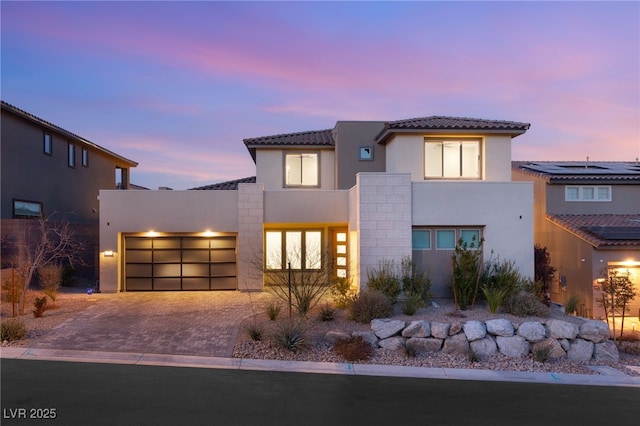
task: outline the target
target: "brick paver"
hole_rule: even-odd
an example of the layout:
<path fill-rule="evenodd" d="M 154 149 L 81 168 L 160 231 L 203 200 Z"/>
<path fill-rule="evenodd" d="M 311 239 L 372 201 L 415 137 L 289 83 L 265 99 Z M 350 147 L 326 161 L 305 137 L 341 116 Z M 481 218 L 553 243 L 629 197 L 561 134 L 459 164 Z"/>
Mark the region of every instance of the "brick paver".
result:
<path fill-rule="evenodd" d="M 263 313 L 262 304 L 270 295 L 266 293 L 251 293 L 232 291 L 216 291 L 212 292 L 145 292 L 95 295 L 96 303 L 72 318 L 59 325 L 33 343 L 35 348 L 148 353 L 230 357 L 243 320 L 255 313 Z"/>

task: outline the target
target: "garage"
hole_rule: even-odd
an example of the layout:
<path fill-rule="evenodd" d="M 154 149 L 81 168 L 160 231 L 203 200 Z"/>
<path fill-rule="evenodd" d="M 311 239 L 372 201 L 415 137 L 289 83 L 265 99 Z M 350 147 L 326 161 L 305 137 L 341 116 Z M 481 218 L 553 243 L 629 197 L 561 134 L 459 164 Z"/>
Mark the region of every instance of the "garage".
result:
<path fill-rule="evenodd" d="M 231 235 L 210 237 L 172 236 L 153 237 L 124 236 L 124 291 L 180 291 L 237 290 L 236 235 Z"/>

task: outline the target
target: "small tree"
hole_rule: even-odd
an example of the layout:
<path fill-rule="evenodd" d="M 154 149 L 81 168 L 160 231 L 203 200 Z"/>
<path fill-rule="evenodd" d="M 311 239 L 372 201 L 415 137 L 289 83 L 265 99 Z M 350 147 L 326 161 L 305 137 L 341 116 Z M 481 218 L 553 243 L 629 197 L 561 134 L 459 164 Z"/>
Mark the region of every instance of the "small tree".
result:
<path fill-rule="evenodd" d="M 609 315 L 612 317 L 614 341 L 616 336 L 616 327 L 615 322 L 617 313 L 621 318 L 621 323 L 620 338 L 623 335 L 624 321 L 629 302 L 635 298 L 636 294 L 633 284 L 630 278 L 630 271 L 621 272 L 619 269 L 609 268 L 602 274 L 606 276 L 599 280 L 597 287 L 602 293 L 602 297 L 598 300 L 598 304 L 604 309 L 607 322 L 609 321 Z"/>
<path fill-rule="evenodd" d="M 548 306 L 550 303 L 550 291 L 549 291 L 556 269 L 551 264 L 551 258 L 546 246 L 542 247 L 538 245 L 534 245 L 534 261 L 535 263 L 534 268 L 535 282 L 540 284 L 540 289 L 543 302 Z"/>
<path fill-rule="evenodd" d="M 483 255 L 482 250 L 484 240 L 482 237 L 478 242 L 474 235 L 470 243 L 469 243 L 460 238 L 455 248 L 455 251 L 452 257 L 452 289 L 454 298 L 454 302 L 460 310 L 465 310 L 474 305 L 478 292 L 479 284 L 483 267 L 482 259 Z"/>

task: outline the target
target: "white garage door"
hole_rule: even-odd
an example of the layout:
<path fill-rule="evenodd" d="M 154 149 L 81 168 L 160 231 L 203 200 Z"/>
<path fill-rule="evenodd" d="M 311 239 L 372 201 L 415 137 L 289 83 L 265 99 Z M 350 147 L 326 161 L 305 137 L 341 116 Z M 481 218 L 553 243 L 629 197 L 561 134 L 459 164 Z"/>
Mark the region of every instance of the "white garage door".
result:
<path fill-rule="evenodd" d="M 126 236 L 125 241 L 125 264 L 124 271 L 125 291 L 165 291 L 196 290 L 237 290 L 236 240 L 236 236 L 196 237 L 175 236 L 163 237 L 140 237 Z"/>

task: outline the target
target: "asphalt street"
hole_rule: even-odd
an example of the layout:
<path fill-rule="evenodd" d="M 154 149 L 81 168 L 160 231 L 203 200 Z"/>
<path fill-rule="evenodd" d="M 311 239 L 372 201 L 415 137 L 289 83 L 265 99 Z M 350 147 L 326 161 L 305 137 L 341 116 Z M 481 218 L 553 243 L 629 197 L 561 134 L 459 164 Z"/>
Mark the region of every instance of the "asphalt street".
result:
<path fill-rule="evenodd" d="M 432 425 L 591 425 L 599 421 L 620 425 L 635 425 L 640 417 L 640 389 L 633 388 L 406 378 L 193 368 L 3 359 L 1 366 L 2 425 L 60 424 L 65 425 L 381 425 L 427 424 Z"/>

